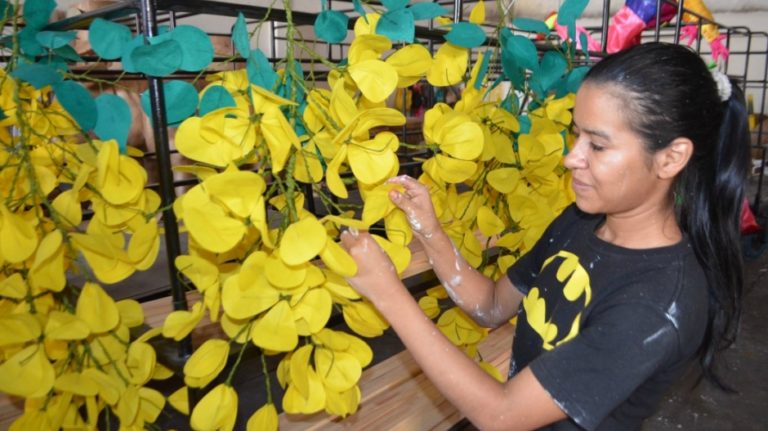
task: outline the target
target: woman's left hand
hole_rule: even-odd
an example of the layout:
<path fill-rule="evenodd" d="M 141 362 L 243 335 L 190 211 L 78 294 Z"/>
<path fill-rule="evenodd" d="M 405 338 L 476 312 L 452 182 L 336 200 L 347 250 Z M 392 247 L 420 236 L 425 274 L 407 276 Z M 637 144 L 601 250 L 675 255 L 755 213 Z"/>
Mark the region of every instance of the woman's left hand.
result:
<path fill-rule="evenodd" d="M 376 300 L 397 286 L 402 284 L 398 276 L 394 265 L 389 257 L 376 242 L 372 236 L 366 231 L 359 231 L 353 229 L 342 232 L 341 237 L 341 244 L 355 261 L 358 269 L 356 275 L 346 279 L 356 291 L 376 304 Z"/>

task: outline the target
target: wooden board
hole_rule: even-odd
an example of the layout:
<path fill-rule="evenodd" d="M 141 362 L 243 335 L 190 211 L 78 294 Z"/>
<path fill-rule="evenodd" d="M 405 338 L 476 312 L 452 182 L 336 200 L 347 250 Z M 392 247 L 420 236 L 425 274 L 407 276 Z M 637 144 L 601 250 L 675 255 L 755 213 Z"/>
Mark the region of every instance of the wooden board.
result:
<path fill-rule="evenodd" d="M 448 429 L 462 418 L 460 413 L 442 396 L 421 371 L 409 352 L 404 351 L 364 371 L 359 384 L 363 397 L 358 412 L 344 419 L 321 413 L 310 415 L 280 415 L 279 430 L 443 430 Z M 507 372 L 514 329 L 510 324 L 491 332 L 478 348 L 482 357 L 495 366 L 505 376 Z"/>

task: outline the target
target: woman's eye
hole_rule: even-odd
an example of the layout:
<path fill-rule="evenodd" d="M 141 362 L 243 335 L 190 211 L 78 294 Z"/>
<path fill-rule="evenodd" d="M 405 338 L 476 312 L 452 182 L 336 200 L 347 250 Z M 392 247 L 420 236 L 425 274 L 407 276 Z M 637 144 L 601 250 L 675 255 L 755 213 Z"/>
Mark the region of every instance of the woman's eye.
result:
<path fill-rule="evenodd" d="M 599 152 L 604 150 L 604 147 L 596 144 L 592 142 L 590 142 L 590 147 L 591 147 L 593 151 Z"/>

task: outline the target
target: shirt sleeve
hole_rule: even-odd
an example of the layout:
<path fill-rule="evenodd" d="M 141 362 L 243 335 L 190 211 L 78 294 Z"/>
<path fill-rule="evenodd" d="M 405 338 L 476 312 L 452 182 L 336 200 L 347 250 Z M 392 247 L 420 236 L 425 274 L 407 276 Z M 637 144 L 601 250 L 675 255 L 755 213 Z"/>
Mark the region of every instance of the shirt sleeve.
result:
<path fill-rule="evenodd" d="M 529 365 L 539 382 L 548 392 L 563 411 L 578 424 L 588 430 L 594 429 L 620 404 L 629 398 L 632 393 L 674 355 L 679 345 L 677 329 L 665 314 L 651 304 L 626 303 L 612 306 L 606 310 L 592 315 L 575 338 L 541 355 Z"/>

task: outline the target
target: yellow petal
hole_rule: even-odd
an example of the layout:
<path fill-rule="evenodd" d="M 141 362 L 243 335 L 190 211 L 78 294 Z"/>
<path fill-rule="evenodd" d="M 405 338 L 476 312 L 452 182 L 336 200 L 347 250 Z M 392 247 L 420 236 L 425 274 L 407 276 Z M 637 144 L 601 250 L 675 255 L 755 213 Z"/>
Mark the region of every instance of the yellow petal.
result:
<path fill-rule="evenodd" d="M 199 347 L 198 347 L 185 364 L 183 369 L 184 373 L 184 382 L 190 387 L 203 387 L 209 384 L 212 380 L 218 376 L 226 364 L 230 349 L 229 344 L 226 340 L 216 339 L 208 339 Z"/>
<path fill-rule="evenodd" d="M 459 183 L 464 181 L 471 177 L 475 172 L 477 168 L 477 164 L 471 161 L 457 159 L 438 154 L 423 164 L 423 169 L 434 177 L 440 178 L 446 182 L 451 183 Z"/>
<path fill-rule="evenodd" d="M 326 387 L 335 391 L 342 392 L 350 389 L 357 384 L 362 373 L 362 368 L 359 362 L 353 355 L 342 352 L 334 352 L 328 349 L 322 348 L 316 348 L 314 354 L 314 363 L 321 380 Z"/>
<path fill-rule="evenodd" d="M 368 13 L 364 16 L 359 17 L 355 22 L 354 28 L 354 32 L 357 37 L 364 35 L 371 34 L 375 34 L 376 25 L 381 16 L 380 14 L 373 12 L 375 13 Z"/>
<path fill-rule="evenodd" d="M 307 336 L 317 332 L 323 328 L 327 324 L 332 312 L 332 299 L 330 293 L 323 289 L 310 289 L 292 309 L 295 320 L 298 335 Z"/>
<path fill-rule="evenodd" d="M 411 251 L 406 245 L 394 243 L 378 235 L 371 235 L 378 244 L 386 253 L 392 261 L 398 274 L 402 274 L 410 263 L 411 257 Z"/>
<path fill-rule="evenodd" d="M 55 376 L 53 367 L 46 357 L 42 345 L 31 345 L 16 353 L 0 365 L 0 392 L 27 398 L 38 398 L 47 394 L 53 387 Z"/>
<path fill-rule="evenodd" d="M 391 211 L 384 219 L 387 236 L 393 243 L 404 246 L 408 245 L 411 241 L 413 236 L 412 230 L 405 214 L 403 211 Z"/>
<path fill-rule="evenodd" d="M 351 168 L 356 178 L 360 181 L 366 184 L 375 184 L 380 182 L 387 178 L 394 166 L 398 165 L 398 158 L 390 148 L 392 142 L 399 143 L 397 136 L 390 132 L 380 132 L 373 140 L 357 143 L 354 142 L 349 144 L 348 153 L 348 160 Z"/>
<path fill-rule="evenodd" d="M 304 345 L 291 354 L 288 371 L 291 386 L 304 398 L 309 398 L 309 375 L 308 373 L 311 368 L 310 362 L 312 353 L 315 348 L 311 345 Z"/>
<path fill-rule="evenodd" d="M 104 372 L 94 368 L 88 368 L 83 371 L 82 375 L 96 384 L 99 396 L 109 405 L 114 406 L 118 402 L 122 386 L 121 387 L 122 382 L 117 377 L 109 375 Z"/>
<path fill-rule="evenodd" d="M 160 248 L 160 237 L 158 234 L 158 228 L 157 223 L 153 218 L 147 222 L 141 224 L 139 228 L 135 231 L 129 243 L 127 251 L 129 261 L 133 263 L 137 270 L 147 270 L 154 264 Z"/>
<path fill-rule="evenodd" d="M 470 117 L 464 114 L 456 113 L 452 113 L 443 116 L 435 126 L 438 130 L 436 139 L 439 145 L 441 150 L 455 158 L 465 160 L 473 160 L 481 155 L 483 147 L 483 133 L 481 127 L 477 124 L 471 121 Z"/>
<path fill-rule="evenodd" d="M 308 142 L 301 150 L 296 153 L 296 163 L 293 175 L 296 180 L 305 183 L 316 183 L 321 181 L 323 177 L 323 163 L 320 155 L 318 155 L 316 145 L 312 142 Z"/>
<path fill-rule="evenodd" d="M 482 234 L 488 237 L 501 233 L 505 228 L 505 226 L 501 219 L 491 209 L 486 206 L 482 206 L 478 209 L 477 220 L 478 226 Z"/>
<path fill-rule="evenodd" d="M 188 390 L 187 386 L 183 386 L 168 396 L 168 401 L 171 406 L 181 413 L 185 415 L 189 415 L 189 405 Z"/>
<path fill-rule="evenodd" d="M 114 329 L 118 324 L 120 320 L 120 316 L 118 308 L 113 299 L 97 283 L 86 282 L 77 301 L 76 310 L 76 316 L 87 324 L 93 333 L 103 333 Z"/>
<path fill-rule="evenodd" d="M 431 320 L 438 316 L 440 312 L 440 308 L 438 303 L 437 298 L 428 295 L 424 296 L 418 300 L 418 305 L 425 313 Z"/>
<path fill-rule="evenodd" d="M 19 314 L 0 317 L 0 346 L 8 346 L 16 344 L 20 345 L 37 339 L 41 333 L 40 323 L 30 314 Z"/>
<path fill-rule="evenodd" d="M 368 226 L 372 225 L 386 216 L 393 210 L 396 208 L 394 204 L 389 197 L 389 191 L 396 187 L 394 184 L 383 184 L 366 193 L 364 198 L 365 200 L 362 216 L 362 221 Z"/>
<path fill-rule="evenodd" d="M 278 431 L 278 414 L 275 405 L 271 403 L 266 403 L 254 412 L 248 420 L 246 426 L 246 431 Z"/>
<path fill-rule="evenodd" d="M 8 261 L 12 263 L 18 263 L 24 261 L 34 253 L 38 243 L 38 239 L 33 225 L 19 214 L 12 213 L 7 209 L 5 205 L 0 204 L 0 256 L 2 256 Z"/>
<path fill-rule="evenodd" d="M 512 192 L 517 186 L 520 179 L 520 170 L 516 168 L 500 168 L 489 172 L 487 179 L 488 183 L 496 190 L 505 194 Z"/>
<path fill-rule="evenodd" d="M 232 430 L 236 421 L 238 402 L 238 396 L 236 391 L 232 387 L 222 383 L 215 387 L 202 398 L 197 404 L 192 412 L 190 419 L 190 425 L 194 431 Z"/>
<path fill-rule="evenodd" d="M 165 405 L 165 397 L 159 391 L 145 387 L 139 388 L 139 400 L 140 398 L 139 414 L 143 421 L 147 423 L 154 423 L 162 412 Z"/>
<path fill-rule="evenodd" d="M 210 287 L 218 285 L 219 271 L 217 267 L 202 257 L 190 255 L 180 255 L 175 260 L 175 266 L 183 275 L 189 279 L 200 292 L 203 292 Z"/>
<path fill-rule="evenodd" d="M 81 204 L 78 199 L 78 192 L 73 189 L 64 191 L 53 200 L 52 205 L 56 212 L 58 212 L 64 221 L 73 227 L 79 226 L 82 221 L 82 209 Z"/>
<path fill-rule="evenodd" d="M 19 300 L 25 298 L 28 292 L 28 288 L 23 278 L 20 273 L 16 272 L 1 281 L 0 282 L 0 296 Z"/>
<path fill-rule="evenodd" d="M 477 24 L 483 24 L 485 21 L 486 14 L 484 2 L 483 0 L 480 0 L 473 8 L 470 13 L 469 22 Z"/>
<path fill-rule="evenodd" d="M 348 192 L 345 185 L 341 179 L 339 172 L 341 165 L 347 158 L 347 146 L 343 145 L 329 164 L 326 173 L 326 183 L 330 191 L 336 196 L 343 199 L 348 199 Z"/>
<path fill-rule="evenodd" d="M 370 59 L 349 66 L 348 71 L 360 90 L 366 98 L 375 103 L 382 102 L 390 96 L 396 87 L 398 80 L 398 75 L 394 68 L 388 64 L 380 60 Z"/>
<path fill-rule="evenodd" d="M 360 335 L 367 337 L 375 337 L 381 335 L 389 325 L 386 321 L 372 305 L 365 301 L 355 301 L 348 304 L 343 307 L 343 317 L 348 326 L 355 332 Z"/>
<path fill-rule="evenodd" d="M 245 234 L 246 228 L 242 222 L 226 215 L 222 207 L 210 201 L 201 189 L 197 190 L 199 186 L 187 192 L 183 201 L 184 223 L 195 241 L 207 250 L 217 253 L 223 253 L 235 247 Z"/>
<path fill-rule="evenodd" d="M 340 416 L 343 418 L 357 411 L 361 398 L 361 393 L 358 386 L 354 386 L 347 391 L 337 392 L 326 388 L 326 404 L 325 408 L 327 413 Z"/>
<path fill-rule="evenodd" d="M 246 283 L 242 281 L 243 275 L 242 273 L 238 276 L 233 276 L 227 279 L 222 290 L 222 305 L 226 314 L 233 319 L 246 319 L 255 316 L 271 307 L 279 301 L 280 297 L 280 292 L 271 286 L 263 275 L 259 273 L 259 278 L 252 283 Z"/>
<path fill-rule="evenodd" d="M 49 314 L 45 329 L 45 338 L 55 340 L 79 340 L 84 339 L 90 335 L 91 331 L 89 326 L 86 322 L 72 314 L 65 312 L 54 310 Z"/>
<path fill-rule="evenodd" d="M 462 80 L 468 65 L 469 53 L 468 49 L 456 46 L 449 43 L 445 43 L 440 47 L 435 55 L 433 64 L 427 73 L 427 79 L 430 84 L 437 87 L 443 87 L 458 84 Z"/>
<path fill-rule="evenodd" d="M 433 59 L 427 48 L 420 44 L 409 44 L 398 50 L 386 59 L 386 63 L 394 67 L 400 77 L 421 77 L 425 75 L 432 65 Z"/>
<path fill-rule="evenodd" d="M 166 318 L 163 325 L 162 333 L 164 337 L 173 339 L 179 341 L 187 336 L 195 328 L 202 318 L 204 314 L 203 304 L 199 302 L 193 305 L 191 311 L 180 310 L 171 312 Z"/>
<path fill-rule="evenodd" d="M 73 372 L 69 372 L 61 375 L 57 378 L 54 384 L 54 388 L 63 392 L 68 392 L 82 396 L 94 396 L 98 393 L 99 387 L 87 374 L 82 374 Z"/>
<path fill-rule="evenodd" d="M 349 64 L 356 64 L 366 60 L 377 59 L 385 52 L 391 49 L 392 45 L 391 41 L 385 36 L 374 34 L 359 35 L 354 38 L 349 48 L 348 57 Z"/>
<path fill-rule="evenodd" d="M 135 341 L 129 345 L 126 363 L 127 368 L 130 374 L 129 379 L 131 383 L 140 386 L 149 381 L 153 374 L 156 362 L 156 354 L 154 349 L 147 343 L 139 341 Z"/>
<path fill-rule="evenodd" d="M 317 412 L 323 409 L 326 400 L 325 391 L 321 382 L 314 369 L 308 367 L 307 371 L 308 381 L 308 395 L 306 398 L 299 393 L 293 385 L 289 385 L 284 395 L 283 402 L 283 410 L 288 413 L 298 413 L 309 414 Z"/>
<path fill-rule="evenodd" d="M 281 241 L 279 252 L 282 260 L 288 265 L 299 265 L 307 262 L 317 256 L 324 249 L 327 239 L 327 235 L 324 227 L 314 216 L 309 216 L 301 220 L 290 225 L 286 230 Z"/>
<path fill-rule="evenodd" d="M 34 258 L 34 262 L 28 276 L 28 280 L 31 286 L 37 291 L 51 290 L 59 293 L 66 285 L 66 273 L 64 261 L 64 247 L 62 247 L 62 236 L 59 230 L 54 230 L 47 234 L 40 243 Z"/>
<path fill-rule="evenodd" d="M 284 262 L 276 253 L 268 256 L 265 266 L 265 274 L 269 283 L 276 288 L 287 289 L 295 288 L 303 283 L 307 276 L 307 264 L 294 266 L 287 266 Z"/>
<path fill-rule="evenodd" d="M 340 298 L 352 300 L 360 299 L 360 295 L 349 285 L 342 275 L 334 272 L 326 271 L 326 281 L 323 287 L 327 289 L 337 299 L 334 299 L 338 302 Z"/>
<path fill-rule="evenodd" d="M 288 158 L 291 148 L 301 148 L 300 142 L 293 128 L 288 122 L 282 112 L 278 107 L 272 107 L 263 114 L 260 124 L 261 130 L 268 146 L 271 158 L 273 172 L 278 173 L 282 170 Z"/>
<path fill-rule="evenodd" d="M 144 313 L 142 308 L 138 301 L 130 299 L 124 299 L 126 300 L 121 300 L 116 303 L 120 316 L 121 323 L 129 328 L 137 327 L 144 323 Z"/>
<path fill-rule="evenodd" d="M 252 342 L 256 345 L 264 349 L 275 351 L 290 351 L 294 349 L 298 342 L 298 336 L 293 313 L 289 305 L 286 301 L 280 301 L 268 311 L 265 316 L 258 320 L 254 326 L 252 336 Z"/>
<path fill-rule="evenodd" d="M 339 275 L 346 277 L 354 276 L 357 272 L 357 265 L 353 258 L 337 243 L 329 239 L 320 254 L 320 256 L 324 264 L 330 269 Z"/>

